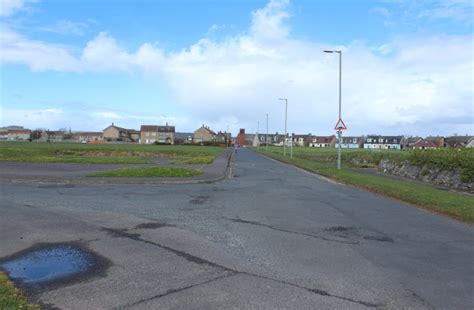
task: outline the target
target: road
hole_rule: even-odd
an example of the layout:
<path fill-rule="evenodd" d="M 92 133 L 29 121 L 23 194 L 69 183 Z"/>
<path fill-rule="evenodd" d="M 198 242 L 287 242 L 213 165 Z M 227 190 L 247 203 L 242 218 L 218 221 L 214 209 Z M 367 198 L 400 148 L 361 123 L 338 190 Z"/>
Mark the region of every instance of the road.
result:
<path fill-rule="evenodd" d="M 7 256 L 39 243 L 77 242 L 111 262 L 96 274 L 76 279 L 62 285 L 41 288 L 30 292 L 33 299 L 47 305 L 68 309 L 361 309 L 369 308 L 390 309 L 474 309 L 474 234 L 471 226 L 348 186 L 335 183 L 286 165 L 275 162 L 245 149 L 238 149 L 232 166 L 234 177 L 217 183 L 161 186 L 73 186 L 1 184 L 0 221 L 0 257 Z"/>

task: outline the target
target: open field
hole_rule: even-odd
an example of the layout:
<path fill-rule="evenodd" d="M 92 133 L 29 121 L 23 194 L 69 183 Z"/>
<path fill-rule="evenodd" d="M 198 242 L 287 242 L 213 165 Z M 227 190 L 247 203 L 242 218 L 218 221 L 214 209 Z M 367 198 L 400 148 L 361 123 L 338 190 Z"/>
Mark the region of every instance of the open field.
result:
<path fill-rule="evenodd" d="M 68 143 L 22 142 L 0 142 L 0 161 L 33 162 L 79 163 L 116 164 L 138 164 L 155 163 L 158 161 L 167 161 L 171 163 L 186 164 L 205 164 L 210 163 L 225 149 L 220 147 L 203 146 L 159 145 L 119 144 L 90 144 Z"/>
<path fill-rule="evenodd" d="M 402 201 L 410 203 L 423 208 L 445 214 L 469 223 L 474 223 L 474 198 L 459 194 L 453 193 L 423 185 L 414 184 L 372 175 L 363 174 L 348 170 L 337 170 L 335 167 L 335 159 L 337 155 L 337 149 L 324 149 L 294 148 L 294 157 L 291 161 L 289 156 L 285 157 L 282 155 L 283 149 L 278 147 L 270 147 L 268 153 L 265 152 L 265 148 L 261 147 L 258 151 L 255 147 L 254 150 L 261 153 L 284 162 L 290 163 L 302 168 L 331 178 L 340 182 L 357 186 L 380 194 L 398 199 Z M 346 164 L 354 156 L 363 156 L 375 160 L 389 157 L 394 158 L 408 158 L 412 156 L 419 159 L 418 154 L 414 155 L 410 152 L 392 151 L 382 152 L 384 151 L 352 150 L 346 149 L 342 151 L 342 158 Z M 447 163 L 449 157 L 435 157 L 442 158 Z M 458 152 L 466 155 L 470 152 Z M 430 158 L 428 154 L 424 158 Z M 467 163 L 468 166 L 473 163 Z"/>
<path fill-rule="evenodd" d="M 89 177 L 153 177 L 189 177 L 196 176 L 202 174 L 200 170 L 186 168 L 168 167 L 148 166 L 143 167 L 133 167 L 116 169 L 98 172 L 92 174 L 86 175 Z"/>

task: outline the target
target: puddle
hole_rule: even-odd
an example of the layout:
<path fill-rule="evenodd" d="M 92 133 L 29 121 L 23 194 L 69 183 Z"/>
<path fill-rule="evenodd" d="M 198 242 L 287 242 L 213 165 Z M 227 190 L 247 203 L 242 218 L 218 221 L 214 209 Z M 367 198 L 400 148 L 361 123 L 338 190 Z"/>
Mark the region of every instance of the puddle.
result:
<path fill-rule="evenodd" d="M 0 260 L 0 267 L 8 273 L 10 278 L 15 282 L 30 286 L 39 285 L 67 280 L 71 280 L 84 275 L 94 273 L 97 275 L 97 269 L 108 265 L 108 261 L 104 258 L 97 255 L 79 245 L 71 244 L 51 244 L 37 246 L 20 252 L 7 258 Z"/>

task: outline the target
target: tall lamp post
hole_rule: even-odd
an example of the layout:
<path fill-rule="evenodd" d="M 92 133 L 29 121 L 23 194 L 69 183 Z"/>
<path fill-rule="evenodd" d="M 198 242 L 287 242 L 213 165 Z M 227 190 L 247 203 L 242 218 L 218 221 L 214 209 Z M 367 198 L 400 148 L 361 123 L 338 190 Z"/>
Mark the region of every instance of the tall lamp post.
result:
<path fill-rule="evenodd" d="M 284 156 L 286 156 L 286 151 L 287 143 L 286 138 L 287 140 L 287 115 L 288 99 L 284 98 L 279 98 L 279 100 L 284 100 L 285 102 L 285 128 L 284 145 Z"/>
<path fill-rule="evenodd" d="M 342 76 L 342 51 L 340 50 L 326 50 L 323 52 L 328 53 L 335 53 L 339 54 L 339 121 L 341 118 L 341 96 Z M 337 132 L 338 136 L 338 152 L 337 169 L 341 170 L 341 146 L 342 134 L 342 130 L 338 130 Z"/>
<path fill-rule="evenodd" d="M 265 147 L 266 152 L 268 152 L 268 116 L 269 114 L 268 113 L 264 115 L 266 115 L 266 128 Z"/>

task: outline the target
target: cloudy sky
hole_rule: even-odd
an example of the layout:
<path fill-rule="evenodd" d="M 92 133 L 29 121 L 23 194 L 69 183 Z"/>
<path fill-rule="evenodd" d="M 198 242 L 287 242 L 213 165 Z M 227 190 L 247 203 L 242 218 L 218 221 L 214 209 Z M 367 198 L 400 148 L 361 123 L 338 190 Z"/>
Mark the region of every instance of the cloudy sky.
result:
<path fill-rule="evenodd" d="M 178 131 L 192 131 L 203 123 L 217 130 L 229 129 L 235 134 L 240 127 L 252 132 L 265 127 L 265 113 L 269 114 L 270 132 L 284 131 L 284 104 L 277 98 L 289 98 L 288 131 L 297 133 L 332 134 L 337 119 L 338 85 L 338 59 L 336 54 L 322 53 L 327 49 L 342 49 L 343 61 L 342 115 L 350 134 L 474 134 L 473 74 L 473 8 L 471 0 L 363 0 L 359 1 L 343 0 L 200 0 L 69 0 L 0 0 L 0 126 L 21 125 L 30 128 L 71 128 L 75 130 L 101 130 L 113 122 L 120 126 L 138 129 L 141 124 L 175 124 Z"/>

